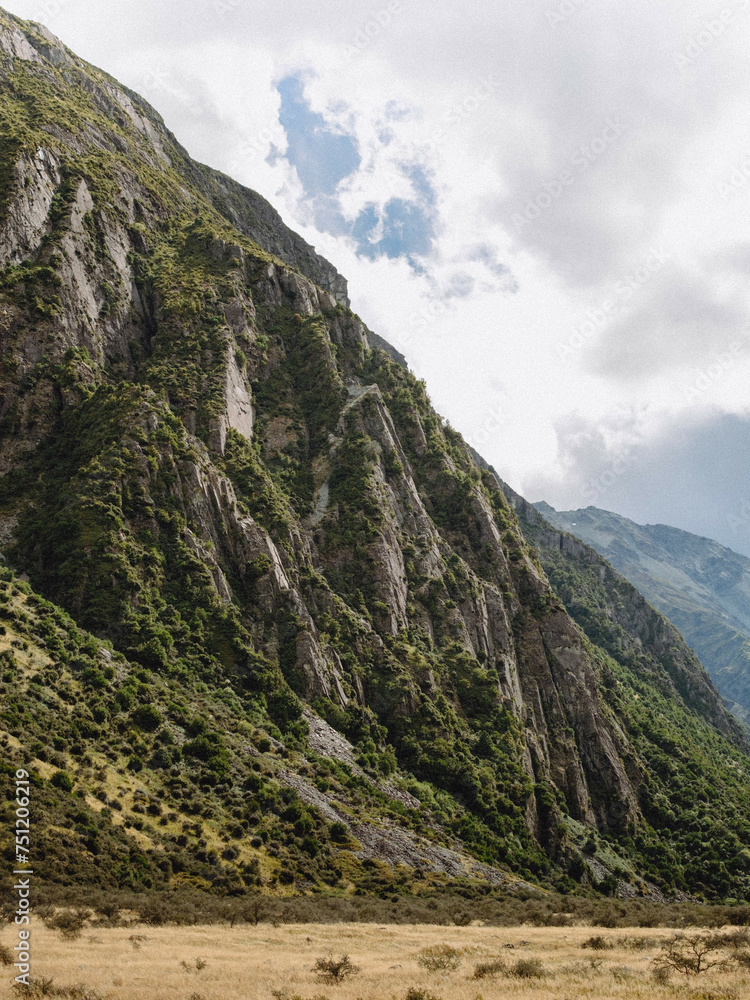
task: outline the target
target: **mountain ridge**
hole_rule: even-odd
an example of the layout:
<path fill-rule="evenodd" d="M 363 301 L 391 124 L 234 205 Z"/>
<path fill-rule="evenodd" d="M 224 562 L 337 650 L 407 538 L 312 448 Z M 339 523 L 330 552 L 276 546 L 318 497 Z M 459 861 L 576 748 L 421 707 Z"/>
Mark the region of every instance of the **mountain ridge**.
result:
<path fill-rule="evenodd" d="M 639 525 L 627 518 L 591 507 L 582 510 L 558 512 L 546 504 L 534 504 L 548 520 L 592 544 L 607 560 L 641 590 L 650 601 L 677 626 L 703 662 L 723 696 L 733 703 L 740 718 L 750 718 L 750 559 L 712 540 L 665 525 Z"/>

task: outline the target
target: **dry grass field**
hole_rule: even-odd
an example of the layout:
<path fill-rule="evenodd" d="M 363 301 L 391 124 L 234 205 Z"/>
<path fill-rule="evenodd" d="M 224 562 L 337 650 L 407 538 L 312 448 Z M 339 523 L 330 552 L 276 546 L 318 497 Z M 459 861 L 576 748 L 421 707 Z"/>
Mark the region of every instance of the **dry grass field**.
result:
<path fill-rule="evenodd" d="M 673 974 L 668 984 L 654 982 L 651 962 L 674 931 L 664 929 L 542 928 L 452 927 L 343 924 L 221 927 L 131 927 L 86 931 L 75 941 L 67 941 L 38 922 L 33 929 L 34 960 L 32 974 L 38 985 L 28 996 L 55 996 L 72 1000 L 284 1000 L 502 1000 L 525 997 L 535 1000 L 584 1000 L 683 998 L 687 1000 L 741 1000 L 750 996 L 750 968 L 743 967 L 688 976 Z M 316 959 L 345 954 L 362 970 L 338 984 L 326 983 L 314 973 Z M 2 997 L 18 999 L 10 968 L 0 966 Z M 475 979 L 476 966 L 500 960 L 506 969 Z M 459 967 L 433 971 L 425 967 L 425 949 L 433 949 L 438 962 Z M 2 944 L 12 946 L 11 927 L 2 933 Z M 441 957 L 440 946 L 446 946 L 458 954 Z M 607 947 L 583 946 L 594 937 Z M 539 971 L 541 976 L 518 974 Z"/>

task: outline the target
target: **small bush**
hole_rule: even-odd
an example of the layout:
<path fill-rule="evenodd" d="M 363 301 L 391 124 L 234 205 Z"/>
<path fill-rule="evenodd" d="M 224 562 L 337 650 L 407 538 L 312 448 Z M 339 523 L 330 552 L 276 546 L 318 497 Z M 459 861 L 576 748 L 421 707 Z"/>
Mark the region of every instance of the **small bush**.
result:
<path fill-rule="evenodd" d="M 161 725 L 163 721 L 161 714 L 152 704 L 139 706 L 132 714 L 132 720 L 137 727 L 148 732 L 155 732 Z"/>
<path fill-rule="evenodd" d="M 711 937 L 715 944 L 737 951 L 750 946 L 750 932 L 747 927 L 742 927 L 726 932 L 716 934 Z"/>
<path fill-rule="evenodd" d="M 334 959 L 331 955 L 327 958 L 318 958 L 315 963 L 313 970 L 314 974 L 327 983 L 338 984 L 357 974 L 361 971 L 360 968 L 352 964 L 347 954 L 338 959 Z"/>
<path fill-rule="evenodd" d="M 510 973 L 517 977 L 527 979 L 539 979 L 544 978 L 546 974 L 542 962 L 538 959 L 520 959 L 510 968 Z"/>
<path fill-rule="evenodd" d="M 207 967 L 207 962 L 200 957 L 196 959 L 194 967 L 197 971 L 201 971 Z M 186 972 L 190 973 L 193 969 L 193 966 L 183 959 L 180 964 Z"/>
<path fill-rule="evenodd" d="M 404 1000 L 441 1000 L 443 999 L 433 994 L 422 988 L 416 987 L 410 987 L 407 991 L 404 997 Z"/>
<path fill-rule="evenodd" d="M 65 771 L 57 771 L 51 776 L 50 783 L 55 787 L 66 792 L 71 792 L 73 787 L 73 782 L 70 776 Z"/>
<path fill-rule="evenodd" d="M 497 959 L 479 963 L 475 967 L 472 979 L 479 979 L 500 974 L 507 974 L 507 967 L 505 963 L 502 959 Z"/>
<path fill-rule="evenodd" d="M 82 910 L 71 911 L 68 910 L 53 914 L 53 916 L 46 918 L 43 922 L 48 929 L 59 931 L 62 938 L 69 941 L 76 940 L 81 936 L 82 931 L 87 919 L 87 912 Z"/>
<path fill-rule="evenodd" d="M 331 840 L 337 843 L 346 843 L 348 840 L 348 827 L 342 822 L 337 821 L 332 823 L 329 829 L 329 832 Z"/>
<path fill-rule="evenodd" d="M 604 950 L 610 946 L 606 939 L 601 935 L 590 936 L 582 945 L 581 948 L 589 948 L 593 950 Z"/>
<path fill-rule="evenodd" d="M 430 972 L 445 971 L 455 971 L 460 967 L 461 961 L 459 952 L 447 944 L 439 944 L 422 949 L 417 959 L 418 963 Z"/>
<path fill-rule="evenodd" d="M 13 965 L 14 961 L 13 953 L 9 947 L 5 945 L 0 945 L 0 964 L 7 966 Z"/>
<path fill-rule="evenodd" d="M 33 998 L 55 995 L 59 995 L 59 991 L 55 988 L 53 979 L 39 979 L 31 978 L 28 985 L 24 984 L 20 984 L 16 987 L 21 996 Z"/>

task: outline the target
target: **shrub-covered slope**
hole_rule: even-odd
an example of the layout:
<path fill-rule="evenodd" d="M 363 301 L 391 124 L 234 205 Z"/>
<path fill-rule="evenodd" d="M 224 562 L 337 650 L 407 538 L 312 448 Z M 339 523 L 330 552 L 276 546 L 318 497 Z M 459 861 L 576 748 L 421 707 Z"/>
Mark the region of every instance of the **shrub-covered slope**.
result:
<path fill-rule="evenodd" d="M 571 890 L 596 884 L 625 894 L 647 891 L 639 875 L 666 887 L 727 896 L 730 882 L 711 868 L 718 847 L 735 896 L 749 894 L 747 746 L 710 682 L 675 632 L 648 661 L 637 659 L 616 675 L 608 636 L 577 626 L 554 590 L 500 485 L 432 408 L 424 388 L 348 310 L 345 281 L 251 192 L 189 160 L 153 110 L 37 27 L 0 13 L 0 202 L 0 546 L 10 567 L 29 578 L 30 592 L 8 578 L 0 611 L 12 632 L 6 670 L 5 725 L 17 759 L 34 758 L 51 830 L 71 829 L 92 857 L 144 856 L 142 884 L 163 885 L 194 878 L 221 891 L 296 888 L 389 891 L 423 874 L 502 881 L 504 871 Z M 709 764 L 724 790 L 724 839 L 696 836 L 689 866 L 679 859 L 665 815 L 693 810 L 658 769 L 691 777 Z M 666 736 L 625 707 L 641 699 L 682 721 L 680 755 L 664 763 Z M 67 773 L 87 804 L 71 814 L 64 779 L 52 786 L 50 767 Z M 47 877 L 94 878 L 93 868 L 50 865 Z M 119 860 L 106 868 L 119 885 L 139 880 Z M 118 824 L 112 799 L 126 802 L 130 827 Z"/>

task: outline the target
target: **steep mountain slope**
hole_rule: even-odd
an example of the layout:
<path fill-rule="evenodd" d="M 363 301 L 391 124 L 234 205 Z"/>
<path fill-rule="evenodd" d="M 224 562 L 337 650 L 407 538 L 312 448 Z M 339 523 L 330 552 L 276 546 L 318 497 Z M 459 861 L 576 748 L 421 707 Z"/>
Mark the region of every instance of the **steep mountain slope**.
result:
<path fill-rule="evenodd" d="M 611 693 L 618 717 L 630 734 L 634 750 L 648 763 L 649 775 L 642 803 L 647 819 L 657 828 L 671 828 L 673 863 L 682 866 L 688 882 L 703 875 L 722 882 L 728 891 L 732 881 L 723 859 L 726 833 L 725 816 L 732 814 L 734 806 L 724 807 L 729 788 L 716 770 L 711 737 L 682 710 L 685 702 L 703 715 L 707 706 L 716 703 L 715 690 L 693 653 L 686 646 L 672 624 L 662 617 L 628 581 L 621 576 L 592 548 L 552 525 L 537 509 L 497 479 L 517 514 L 525 536 L 535 545 L 553 587 L 576 622 L 606 656 L 607 664 L 602 683 Z M 698 857 L 694 850 L 706 832 L 719 846 L 712 858 Z"/>
<path fill-rule="evenodd" d="M 592 507 L 582 510 L 559 512 L 544 503 L 534 505 L 550 522 L 589 543 L 646 596 L 651 603 L 674 623 L 702 661 L 720 692 L 741 718 L 750 718 L 750 560 L 712 540 L 664 525 L 639 525 L 619 515 Z"/>
<path fill-rule="evenodd" d="M 31 590 L 9 574 L 0 608 L 8 638 L 3 715 L 15 764 L 33 759 L 54 830 L 67 825 L 85 860 L 143 856 L 144 862 L 104 865 L 114 882 L 164 885 L 191 879 L 220 891 L 243 891 L 251 885 L 395 891 L 418 872 L 502 882 L 512 872 L 572 890 L 598 882 L 609 891 L 648 892 L 640 874 L 665 888 L 750 896 L 748 746 L 699 664 L 661 618 L 654 652 L 622 662 L 609 650 L 609 635 L 580 631 L 557 596 L 500 485 L 432 408 L 424 388 L 347 307 L 345 282 L 254 194 L 190 160 L 149 105 L 79 59 L 41 28 L 0 13 L 0 204 L 0 549 L 13 571 L 27 575 Z M 47 772 L 45 762 L 69 773 L 89 811 L 98 800 L 131 802 L 130 827 L 111 832 L 112 815 L 66 812 L 66 781 Z M 179 854 L 193 836 L 201 848 L 199 872 Z M 610 601 L 625 581 L 605 573 L 601 600 Z M 96 861 L 76 868 L 78 879 L 95 879 Z M 643 614 L 638 602 L 621 610 L 624 622 Z M 61 877 L 64 865 L 48 864 L 47 877 Z"/>

